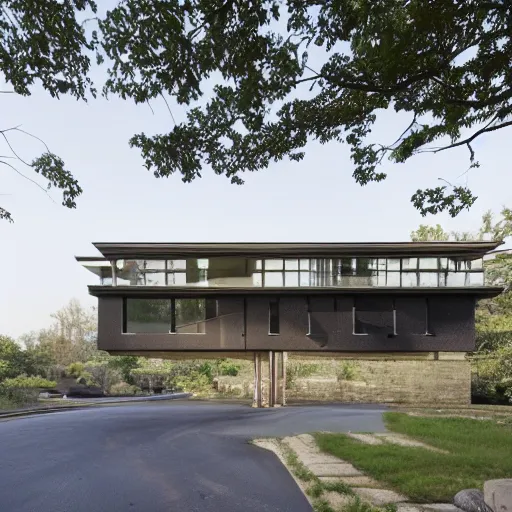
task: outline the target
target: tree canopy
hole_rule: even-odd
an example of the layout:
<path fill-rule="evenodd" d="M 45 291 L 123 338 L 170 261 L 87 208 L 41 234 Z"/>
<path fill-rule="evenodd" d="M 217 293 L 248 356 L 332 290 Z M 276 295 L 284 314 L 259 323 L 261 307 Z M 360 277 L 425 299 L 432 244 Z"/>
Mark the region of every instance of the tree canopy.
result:
<path fill-rule="evenodd" d="M 52 95 L 70 94 L 81 100 L 96 93 L 88 73 L 95 53 L 98 64 L 105 63 L 107 77 L 101 92 L 144 103 L 160 97 L 171 97 L 188 108 L 186 121 L 177 124 L 167 133 L 150 136 L 142 133 L 132 136 L 130 145 L 140 149 L 147 169 L 160 178 L 178 172 L 186 183 L 200 177 L 204 166 L 240 185 L 244 171 L 257 171 L 283 159 L 302 160 L 307 141 L 342 142 L 350 145 L 354 180 L 362 185 L 386 179 L 381 164 L 385 158 L 400 164 L 418 153 L 443 151 L 465 145 L 468 150 L 470 168 L 479 166 L 472 144 L 477 137 L 512 125 L 512 75 L 509 70 L 512 56 L 512 5 L 502 0 L 461 0 L 429 2 L 422 0 L 203 0 L 123 0 L 101 17 L 95 16 L 96 4 L 91 0 L 3 0 L 0 12 L 0 70 L 15 93 L 27 95 L 37 81 Z M 476 196 L 465 186 L 447 184 L 417 191 L 410 200 L 423 215 L 447 210 L 453 217 L 474 203 Z M 82 190 L 57 155 L 48 150 L 31 166 L 64 193 L 63 203 L 71 209 Z M 411 116 L 401 132 L 396 134 L 394 142 L 374 143 L 369 135 L 384 108 Z M 11 219 L 9 212 L 0 209 L 0 217 Z M 207 102 L 200 98 L 214 86 Z M 14 127 L 0 131 L 5 138 Z"/>

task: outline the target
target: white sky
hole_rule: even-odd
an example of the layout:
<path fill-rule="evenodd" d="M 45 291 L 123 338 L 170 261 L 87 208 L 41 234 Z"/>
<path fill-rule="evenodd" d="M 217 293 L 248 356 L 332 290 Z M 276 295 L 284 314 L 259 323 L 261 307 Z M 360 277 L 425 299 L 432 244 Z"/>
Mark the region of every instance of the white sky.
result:
<path fill-rule="evenodd" d="M 57 191 L 50 191 L 55 203 L 41 190 L 5 166 L 0 166 L 0 205 L 12 213 L 15 224 L 0 221 L 0 333 L 16 336 L 28 331 L 47 327 L 52 319 L 48 316 L 74 297 L 92 306 L 97 300 L 88 295 L 87 284 L 96 284 L 95 277 L 74 260 L 74 255 L 98 255 L 91 242 L 185 242 L 270 241 L 279 242 L 408 241 L 410 232 L 421 223 L 441 223 L 446 230 L 478 230 L 482 213 L 491 208 L 497 213 L 503 204 L 512 206 L 512 177 L 509 160 L 510 128 L 481 137 L 473 145 L 482 166 L 457 179 L 468 167 L 467 149 L 461 148 L 434 155 L 417 156 L 400 165 L 385 162 L 383 168 L 389 175 L 385 182 L 361 187 L 354 182 L 348 146 L 334 143 L 323 146 L 312 142 L 306 147 L 306 158 L 300 163 L 284 161 L 258 173 L 245 175 L 246 184 L 239 187 L 205 169 L 202 179 L 185 185 L 177 174 L 168 179 L 157 179 L 143 167 L 138 150 L 129 148 L 128 140 L 135 133 L 166 133 L 174 124 L 162 100 L 153 102 L 154 116 L 147 105 L 137 106 L 130 101 L 98 99 L 87 104 L 70 98 L 52 99 L 39 88 L 29 98 L 2 94 L 2 128 L 18 125 L 44 139 L 52 151 L 62 157 L 84 190 L 76 210 L 69 210 L 60 205 L 61 197 Z M 461 184 L 467 183 L 479 197 L 473 208 L 452 219 L 446 214 L 422 218 L 409 201 L 411 196 L 418 188 L 438 186 L 440 177 Z M 395 140 L 410 120 L 391 112 L 384 112 L 374 136 L 378 140 L 387 143 Z M 45 149 L 40 143 L 21 134 L 11 134 L 11 140 L 18 153 L 29 162 Z M 183 119 L 183 109 L 172 107 L 176 121 Z M 31 177 L 38 178 L 31 170 L 18 163 L 18 168 Z M 10 154 L 4 143 L 0 142 L 0 155 Z"/>

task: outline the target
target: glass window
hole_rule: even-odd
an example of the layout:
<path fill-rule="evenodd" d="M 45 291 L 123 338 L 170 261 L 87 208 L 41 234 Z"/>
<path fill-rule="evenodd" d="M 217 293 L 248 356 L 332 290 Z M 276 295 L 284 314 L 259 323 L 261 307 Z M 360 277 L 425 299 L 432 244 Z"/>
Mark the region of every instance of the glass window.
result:
<path fill-rule="evenodd" d="M 166 266 L 166 262 L 163 260 L 146 260 L 144 263 L 144 269 L 161 270 L 165 270 Z"/>
<path fill-rule="evenodd" d="M 480 259 L 472 260 L 471 263 L 471 269 L 474 270 L 478 270 L 483 269 L 483 260 L 481 257 Z"/>
<path fill-rule="evenodd" d="M 422 287 L 437 287 L 438 285 L 438 275 L 437 273 L 429 272 L 420 272 L 419 279 L 420 281 L 419 286 Z"/>
<path fill-rule="evenodd" d="M 269 334 L 279 334 L 280 330 L 279 319 L 279 300 L 276 298 L 270 300 L 269 305 Z"/>
<path fill-rule="evenodd" d="M 444 287 L 447 286 L 447 277 L 446 272 L 443 272 L 439 273 L 439 285 L 440 287 Z"/>
<path fill-rule="evenodd" d="M 363 258 L 357 258 L 355 261 L 356 276 L 369 276 L 372 274 L 372 270 L 377 268 L 377 260 L 373 259 Z"/>
<path fill-rule="evenodd" d="M 438 268 L 438 259 L 436 258 L 420 258 L 419 261 L 419 269 L 430 270 L 430 269 L 434 270 Z"/>
<path fill-rule="evenodd" d="M 416 270 L 418 266 L 418 259 L 416 258 L 403 258 L 402 261 L 402 269 L 405 270 Z"/>
<path fill-rule="evenodd" d="M 417 272 L 403 272 L 402 275 L 402 287 L 417 287 L 418 285 L 418 277 Z"/>
<path fill-rule="evenodd" d="M 440 258 L 439 260 L 439 264 L 441 269 L 446 270 L 448 269 L 448 258 Z"/>
<path fill-rule="evenodd" d="M 256 260 L 255 267 L 258 270 L 262 270 L 262 260 Z"/>
<path fill-rule="evenodd" d="M 171 303 L 171 299 L 137 299 L 127 298 L 126 303 L 125 332 L 130 333 L 169 333 L 172 325 Z"/>
<path fill-rule="evenodd" d="M 388 272 L 387 275 L 387 280 L 386 285 L 389 287 L 400 287 L 400 273 L 398 272 Z"/>
<path fill-rule="evenodd" d="M 252 275 L 253 285 L 253 286 L 257 287 L 261 287 L 262 285 L 262 274 L 260 273 L 255 273 Z"/>
<path fill-rule="evenodd" d="M 209 260 L 207 259 L 197 259 L 197 265 L 199 269 L 208 269 Z"/>
<path fill-rule="evenodd" d="M 283 276 L 282 272 L 265 272 L 265 277 L 264 281 L 265 283 L 265 287 L 282 287 L 283 285 Z"/>
<path fill-rule="evenodd" d="M 205 299 L 198 299 L 180 298 L 174 300 L 174 311 L 175 317 L 174 319 L 173 332 L 185 334 L 190 333 L 205 333 L 205 326 L 206 314 Z"/>
<path fill-rule="evenodd" d="M 171 270 L 185 270 L 186 268 L 186 260 L 169 260 L 168 263 L 168 269 Z"/>
<path fill-rule="evenodd" d="M 300 259 L 300 270 L 309 270 L 309 259 Z"/>
<path fill-rule="evenodd" d="M 300 286 L 303 287 L 309 287 L 310 285 L 310 276 L 309 272 L 300 272 Z"/>
<path fill-rule="evenodd" d="M 165 286 L 166 284 L 166 276 L 165 272 L 156 272 L 152 273 L 145 273 L 145 284 L 148 286 Z"/>
<path fill-rule="evenodd" d="M 366 264 L 368 269 L 374 270 L 378 270 L 379 262 L 380 261 L 376 258 L 373 258 L 369 259 L 363 259 L 362 260 L 366 260 L 367 263 Z M 361 260 L 361 259 L 360 257 L 359 260 Z"/>
<path fill-rule="evenodd" d="M 171 286 L 184 286 L 187 284 L 186 281 L 186 275 L 185 273 L 171 272 L 172 273 L 168 273 L 168 285 Z"/>
<path fill-rule="evenodd" d="M 298 287 L 299 285 L 299 272 L 285 272 L 285 286 L 288 287 Z"/>
<path fill-rule="evenodd" d="M 378 272 L 374 272 L 374 273 L 371 279 L 372 283 L 372 286 L 383 287 L 387 286 L 386 285 L 386 272 L 384 271 L 380 271 Z"/>
<path fill-rule="evenodd" d="M 281 259 L 266 259 L 264 263 L 265 263 L 265 270 L 282 270 L 283 268 L 283 260 Z"/>
<path fill-rule="evenodd" d="M 299 264 L 298 259 L 288 259 L 286 260 L 285 261 L 285 270 L 298 270 L 299 268 Z"/>
<path fill-rule="evenodd" d="M 467 286 L 484 286 L 484 274 L 480 272 L 472 272 L 467 274 L 467 277 L 466 282 Z"/>
<path fill-rule="evenodd" d="M 387 270 L 390 271 L 400 271 L 400 259 L 391 259 L 391 258 L 387 260 Z"/>
<path fill-rule="evenodd" d="M 465 286 L 465 275 L 467 275 L 463 272 L 448 272 L 447 277 L 447 286 L 450 287 L 461 287 Z"/>

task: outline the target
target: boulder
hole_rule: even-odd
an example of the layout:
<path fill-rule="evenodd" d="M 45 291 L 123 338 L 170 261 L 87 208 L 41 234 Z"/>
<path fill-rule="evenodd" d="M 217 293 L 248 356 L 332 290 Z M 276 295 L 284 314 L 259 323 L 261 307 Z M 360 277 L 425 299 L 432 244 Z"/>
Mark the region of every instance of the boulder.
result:
<path fill-rule="evenodd" d="M 68 397 L 82 397 L 95 398 L 104 396 L 104 392 L 99 387 L 93 386 L 88 386 L 78 385 L 76 386 L 71 386 L 67 394 Z"/>
<path fill-rule="evenodd" d="M 484 496 L 486 504 L 495 512 L 512 512 L 512 479 L 498 479 L 484 482 Z"/>
<path fill-rule="evenodd" d="M 487 505 L 484 499 L 484 494 L 481 490 L 477 489 L 466 489 L 457 493 L 454 498 L 454 505 L 460 509 L 466 512 L 493 512 L 491 508 Z"/>

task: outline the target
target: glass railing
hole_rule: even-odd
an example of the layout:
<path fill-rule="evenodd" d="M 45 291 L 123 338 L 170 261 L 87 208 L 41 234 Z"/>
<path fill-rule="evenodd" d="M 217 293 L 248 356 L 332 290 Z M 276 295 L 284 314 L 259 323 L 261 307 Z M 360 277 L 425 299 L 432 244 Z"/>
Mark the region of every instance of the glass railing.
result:
<path fill-rule="evenodd" d="M 276 258 L 261 259 L 235 257 L 198 258 L 158 260 L 130 259 L 116 261 L 112 264 L 105 261 L 95 267 L 83 261 L 84 266 L 99 276 L 102 285 L 133 286 L 207 287 L 251 288 L 256 287 L 278 288 L 283 287 L 337 287 L 341 288 L 380 287 L 463 287 L 484 285 L 483 259 L 465 260 L 438 257 L 412 258 Z"/>

